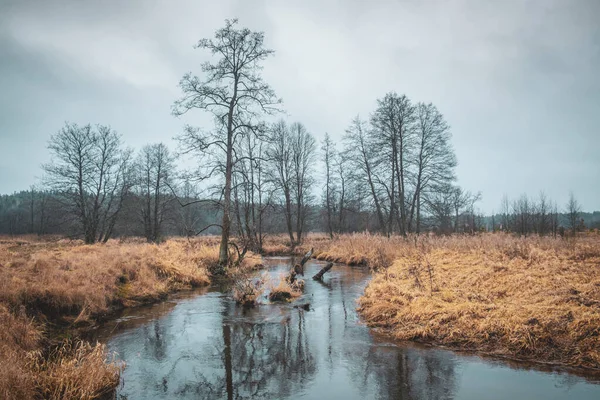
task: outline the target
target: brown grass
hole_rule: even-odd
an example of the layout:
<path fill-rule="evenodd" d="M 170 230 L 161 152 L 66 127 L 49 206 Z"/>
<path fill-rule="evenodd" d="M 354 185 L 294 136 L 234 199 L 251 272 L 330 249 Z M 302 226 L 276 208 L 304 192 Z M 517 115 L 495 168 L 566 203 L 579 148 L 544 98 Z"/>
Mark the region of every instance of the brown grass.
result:
<path fill-rule="evenodd" d="M 548 238 L 532 238 L 522 239 L 500 234 L 488 234 L 472 237 L 430 238 L 406 241 L 395 239 L 398 247 L 390 246 L 388 239 L 366 239 L 371 243 L 382 240 L 385 257 L 395 259 L 390 267 L 375 274 L 360 301 L 360 310 L 369 325 L 387 330 L 398 339 L 419 341 L 443 345 L 453 348 L 483 352 L 499 356 L 591 368 L 600 368 L 600 238 L 595 235 L 581 237 L 574 241 Z M 355 250 L 363 247 L 352 237 L 343 247 Z M 337 250 L 326 254 L 337 254 Z"/>
<path fill-rule="evenodd" d="M 328 235 L 320 233 L 309 233 L 304 235 L 303 242 L 299 245 L 293 247 L 290 245 L 289 236 L 280 234 L 278 235 L 270 235 L 265 238 L 263 244 L 263 250 L 262 254 L 266 256 L 277 256 L 300 255 L 304 255 L 311 247 L 328 246 L 331 241 Z"/>
<path fill-rule="evenodd" d="M 247 307 L 252 307 L 258 304 L 260 297 L 264 291 L 264 283 L 263 279 L 255 279 L 251 274 L 244 272 L 239 272 L 233 278 L 233 285 L 232 294 L 233 298 L 237 303 Z"/>
<path fill-rule="evenodd" d="M 268 288 L 269 294 L 268 296 L 270 301 L 290 301 L 302 295 L 304 287 L 304 280 L 297 280 L 290 284 L 290 283 L 285 274 L 281 274 L 276 281 L 268 280 L 266 282 L 266 287 Z"/>
<path fill-rule="evenodd" d="M 51 351 L 49 355 L 37 358 L 33 364 L 33 370 L 35 374 L 38 392 L 44 399 L 97 399 L 111 394 L 119 381 L 121 365 L 112 359 L 107 359 L 105 345 L 98 343 L 94 345 L 83 341 L 65 341 Z"/>
<path fill-rule="evenodd" d="M 350 265 L 364 265 L 376 269 L 389 267 L 395 259 L 401 256 L 410 242 L 409 240 L 396 236 L 389 238 L 381 236 L 377 236 L 366 233 L 358 233 L 360 234 L 343 235 L 336 237 L 332 240 L 324 240 L 321 238 L 315 238 L 309 237 L 304 246 L 306 248 L 315 247 L 314 257 L 318 260 L 343 263 Z"/>
<path fill-rule="evenodd" d="M 0 355 L 2 362 L 0 369 L 0 398 L 92 399 L 102 397 L 114 389 L 119 379 L 119 365 L 110 360 L 103 345 L 94 345 L 81 341 L 55 342 L 47 331 L 57 332 L 75 327 L 90 327 L 117 309 L 155 301 L 165 297 L 169 292 L 208 284 L 210 280 L 209 268 L 218 262 L 218 244 L 210 238 L 190 240 L 174 239 L 160 245 L 149 244 L 137 239 L 122 241 L 112 240 L 105 244 L 85 245 L 80 242 L 55 238 L 47 242 L 33 237 L 21 237 L 17 239 L 0 238 Z M 260 262 L 256 255 L 250 253 L 238 269 L 242 270 Z"/>
<path fill-rule="evenodd" d="M 0 301 L 13 307 L 24 306 L 31 313 L 42 314 L 46 319 L 81 323 L 105 314 L 116 308 L 144 303 L 162 298 L 171 291 L 210 283 L 206 267 L 217 260 L 217 248 L 183 241 L 169 241 L 161 246 L 143 243 L 121 243 L 111 241 L 104 245 L 56 244 L 44 246 L 0 246 Z"/>

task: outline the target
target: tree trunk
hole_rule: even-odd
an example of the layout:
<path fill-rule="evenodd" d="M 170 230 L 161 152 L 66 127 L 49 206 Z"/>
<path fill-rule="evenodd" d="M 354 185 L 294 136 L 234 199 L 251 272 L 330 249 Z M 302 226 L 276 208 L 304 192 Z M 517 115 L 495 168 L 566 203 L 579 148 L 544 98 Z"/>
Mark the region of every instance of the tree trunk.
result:
<path fill-rule="evenodd" d="M 233 114 L 237 99 L 238 77 L 236 73 L 234 84 L 234 92 L 229 107 L 227 126 L 227 141 L 225 185 L 224 191 L 222 227 L 222 232 L 219 253 L 219 262 L 220 266 L 226 268 L 229 261 L 228 256 L 228 248 L 230 232 L 230 226 L 231 190 L 233 163 L 232 157 L 233 149 Z"/>

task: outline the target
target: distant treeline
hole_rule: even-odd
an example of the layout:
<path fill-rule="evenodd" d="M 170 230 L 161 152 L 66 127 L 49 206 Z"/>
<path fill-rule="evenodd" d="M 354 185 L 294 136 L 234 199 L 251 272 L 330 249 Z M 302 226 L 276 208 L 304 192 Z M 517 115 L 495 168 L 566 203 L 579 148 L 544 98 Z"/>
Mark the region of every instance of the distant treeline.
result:
<path fill-rule="evenodd" d="M 0 195 L 0 234 L 14 235 L 29 234 L 43 235 L 48 234 L 63 235 L 69 237 L 82 237 L 80 222 L 61 204 L 61 194 L 50 191 L 33 189 L 8 195 Z M 545 215 L 532 203 L 531 208 L 524 209 L 510 207 L 506 213 L 497 213 L 487 216 L 477 213 L 472 214 L 467 210 L 460 210 L 458 217 L 452 216 L 449 230 L 443 231 L 436 217 L 429 215 L 423 216 L 422 225 L 424 230 L 444 233 L 486 231 L 505 231 L 520 234 L 560 234 L 569 229 L 571 224 L 568 213 L 551 210 Z M 201 230 L 200 234 L 218 234 L 221 215 L 217 204 L 181 193 L 181 197 L 165 194 L 167 200 L 162 212 L 160 236 L 193 236 Z M 122 209 L 116 221 L 112 237 L 148 236 L 148 221 L 144 214 L 144 198 L 134 193 L 129 193 L 124 200 Z M 343 225 L 336 225 L 336 233 L 372 231 L 381 231 L 374 211 L 366 208 L 362 211 L 352 210 L 343 220 Z M 270 204 L 263 217 L 263 235 L 287 233 L 285 222 L 285 211 L 282 205 Z M 326 207 L 311 204 L 307 209 L 306 232 L 327 232 L 328 227 Z M 578 229 L 600 229 L 600 212 L 578 212 Z"/>
<path fill-rule="evenodd" d="M 571 191 L 568 202 L 564 207 L 559 207 L 556 202 L 551 201 L 543 191 L 536 197 L 528 197 L 525 193 L 518 198 L 511 201 L 505 195 L 501 202 L 501 212 L 484 218 L 485 230 L 513 232 L 522 235 L 536 234 L 543 235 L 564 235 L 566 231 L 573 232 L 582 231 L 586 229 L 600 229 L 600 212 L 583 212 L 579 203 Z"/>

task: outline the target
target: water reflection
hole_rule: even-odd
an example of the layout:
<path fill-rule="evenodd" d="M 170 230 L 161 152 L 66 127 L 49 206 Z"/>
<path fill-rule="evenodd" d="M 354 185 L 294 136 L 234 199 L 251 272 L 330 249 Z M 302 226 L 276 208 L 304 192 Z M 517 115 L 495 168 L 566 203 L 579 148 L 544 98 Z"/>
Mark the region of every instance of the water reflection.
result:
<path fill-rule="evenodd" d="M 127 363 L 118 397 L 122 399 L 177 398 L 222 399 L 277 399 L 288 398 L 319 399 L 396 399 L 561 398 L 600 398 L 600 387 L 575 377 L 508 368 L 505 364 L 485 362 L 475 357 L 463 357 L 451 352 L 390 344 L 373 334 L 358 319 L 355 300 L 361 293 L 369 276 L 363 269 L 336 265 L 322 283 L 307 279 L 305 294 L 297 303 L 310 302 L 311 311 L 295 308 L 290 304 L 266 304 L 254 309 L 245 309 L 234 304 L 223 288 L 213 288 L 201 296 L 180 297 L 165 304 L 139 310 L 106 327 L 103 334 L 112 350 L 116 351 Z M 272 275 L 288 270 L 289 260 L 273 260 Z M 310 277 L 322 266 L 310 262 L 306 267 L 306 276 Z"/>

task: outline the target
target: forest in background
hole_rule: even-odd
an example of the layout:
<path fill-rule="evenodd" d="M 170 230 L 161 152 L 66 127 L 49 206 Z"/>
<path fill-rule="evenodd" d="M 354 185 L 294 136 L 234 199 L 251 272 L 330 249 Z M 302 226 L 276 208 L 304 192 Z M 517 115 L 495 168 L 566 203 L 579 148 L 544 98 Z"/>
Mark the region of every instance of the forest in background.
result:
<path fill-rule="evenodd" d="M 0 234 L 11 235 L 33 234 L 40 235 L 62 235 L 75 238 L 83 236 L 80 221 L 60 201 L 60 193 L 33 188 L 29 190 L 7 195 L 0 195 Z M 471 233 L 471 225 L 477 231 L 504 231 L 519 234 L 552 234 L 571 226 L 570 215 L 562 207 L 557 214 L 539 212 L 539 205 L 528 199 L 526 204 L 521 197 L 520 204 L 525 209 L 520 209 L 519 200 L 510 204 L 505 213 L 496 213 L 492 215 L 472 214 L 465 208 L 460 208 L 458 216 L 448 213 L 444 216 L 448 221 L 449 230 L 441 231 L 438 218 L 427 213 L 422 218 L 422 230 L 443 233 Z M 198 234 L 219 234 L 218 224 L 222 216 L 217 202 L 209 202 L 193 193 L 189 183 L 183 183 L 178 196 L 168 193 L 161 209 L 157 241 L 172 236 L 194 236 Z M 115 237 L 139 236 L 153 241 L 147 210 L 147 199 L 132 191 L 125 196 L 111 235 Z M 342 215 L 342 224 L 340 224 L 340 212 L 334 208 L 334 234 L 370 231 L 375 232 L 380 231 L 376 215 L 367 203 L 363 210 L 346 208 Z M 283 204 L 270 203 L 261 215 L 262 236 L 287 233 Z M 328 232 L 327 208 L 315 201 L 306 206 L 305 232 Z M 578 229 L 600 229 L 600 211 L 586 212 L 577 212 Z M 239 228 L 236 222 L 234 231 L 238 232 Z"/>

